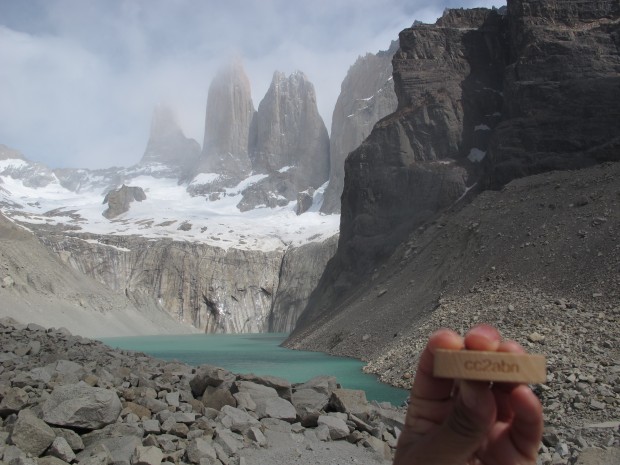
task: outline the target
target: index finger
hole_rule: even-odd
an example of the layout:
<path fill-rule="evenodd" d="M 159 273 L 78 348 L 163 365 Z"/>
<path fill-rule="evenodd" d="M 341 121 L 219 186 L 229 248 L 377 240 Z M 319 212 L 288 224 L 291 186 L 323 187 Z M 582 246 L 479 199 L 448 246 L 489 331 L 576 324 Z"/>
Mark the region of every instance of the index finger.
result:
<path fill-rule="evenodd" d="M 440 329 L 431 335 L 427 344 L 420 358 L 414 382 L 411 391 L 411 397 L 432 400 L 441 400 L 449 398 L 452 390 L 454 381 L 450 379 L 439 378 L 433 377 L 434 355 L 435 349 L 461 350 L 464 346 L 464 342 L 463 338 L 453 331 L 448 329 Z"/>

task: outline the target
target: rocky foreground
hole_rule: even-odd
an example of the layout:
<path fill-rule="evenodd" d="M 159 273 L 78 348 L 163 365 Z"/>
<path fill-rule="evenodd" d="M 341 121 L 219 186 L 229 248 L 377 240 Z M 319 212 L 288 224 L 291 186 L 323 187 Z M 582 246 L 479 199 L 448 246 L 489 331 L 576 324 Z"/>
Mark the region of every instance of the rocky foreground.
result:
<path fill-rule="evenodd" d="M 100 342 L 72 335 L 65 329 L 46 329 L 35 324 L 23 325 L 5 319 L 0 322 L 0 462 L 12 465 L 60 465 L 74 463 L 88 465 L 148 465 L 171 464 L 222 465 L 259 464 L 373 464 L 390 463 L 397 436 L 403 425 L 404 413 L 388 405 L 367 402 L 363 391 L 341 389 L 334 377 L 318 377 L 296 386 L 280 378 L 233 374 L 223 369 L 207 365 L 192 367 L 179 362 L 166 362 L 142 354 L 111 349 Z"/>

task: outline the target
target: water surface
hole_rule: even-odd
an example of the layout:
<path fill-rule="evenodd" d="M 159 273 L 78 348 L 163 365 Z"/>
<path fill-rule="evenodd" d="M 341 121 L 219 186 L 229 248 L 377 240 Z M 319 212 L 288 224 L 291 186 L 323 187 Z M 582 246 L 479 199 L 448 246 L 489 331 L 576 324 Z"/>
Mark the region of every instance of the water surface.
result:
<path fill-rule="evenodd" d="M 354 359 L 330 356 L 323 353 L 291 350 L 278 346 L 283 342 L 287 334 L 201 334 L 106 338 L 102 341 L 113 347 L 143 352 L 163 360 L 177 360 L 195 366 L 206 363 L 219 366 L 238 374 L 254 373 L 258 375 L 270 375 L 284 378 L 293 383 L 303 382 L 315 376 L 324 375 L 333 375 L 344 388 L 365 390 L 368 400 L 387 401 L 399 406 L 407 397 L 406 391 L 379 382 L 376 377 L 362 372 L 363 363 Z"/>

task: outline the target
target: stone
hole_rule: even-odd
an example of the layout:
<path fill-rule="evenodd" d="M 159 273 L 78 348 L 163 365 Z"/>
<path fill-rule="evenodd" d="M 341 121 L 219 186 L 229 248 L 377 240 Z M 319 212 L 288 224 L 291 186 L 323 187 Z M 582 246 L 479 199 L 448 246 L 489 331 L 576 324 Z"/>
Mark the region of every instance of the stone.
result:
<path fill-rule="evenodd" d="M 300 391 L 306 389 L 311 389 L 318 392 L 323 394 L 329 397 L 335 389 L 339 387 L 337 381 L 336 377 L 332 376 L 317 376 L 303 383 L 296 385 L 295 388 L 296 391 Z"/>
<path fill-rule="evenodd" d="M 112 437 L 104 439 L 97 443 L 86 447 L 84 450 L 77 454 L 77 460 L 81 463 L 90 457 L 100 457 L 104 460 L 108 460 L 115 465 L 131 465 L 131 461 L 135 451 L 138 447 L 142 446 L 141 438 L 134 436 L 127 436 L 125 437 Z"/>
<path fill-rule="evenodd" d="M 606 450 L 597 448 L 588 448 L 581 451 L 574 465 L 612 465 L 620 463 L 620 447 L 613 447 Z"/>
<path fill-rule="evenodd" d="M 108 448 L 103 444 L 97 444 L 87 450 L 80 452 L 77 456 L 78 462 L 80 465 L 84 464 L 93 465 L 108 465 L 114 463 L 114 460 Z"/>
<path fill-rule="evenodd" d="M 170 393 L 166 393 L 165 398 L 168 405 L 172 406 L 179 407 L 180 404 L 179 399 L 180 395 L 179 392 L 168 392 Z"/>
<path fill-rule="evenodd" d="M 37 460 L 37 464 L 40 465 L 68 465 L 68 462 L 62 460 L 56 457 L 50 456 L 44 456 L 46 457 L 41 457 Z"/>
<path fill-rule="evenodd" d="M 52 443 L 56 437 L 54 431 L 43 421 L 37 417 L 31 410 L 26 409 L 20 411 L 18 415 L 17 420 L 14 425 L 10 438 L 13 444 L 20 448 L 20 449 L 37 457 L 41 455 Z"/>
<path fill-rule="evenodd" d="M 362 444 L 366 447 L 371 449 L 375 451 L 382 459 L 391 461 L 392 457 L 391 452 L 389 446 L 385 442 L 380 439 L 376 438 L 372 436 L 369 436 L 362 440 Z"/>
<path fill-rule="evenodd" d="M 243 374 L 238 376 L 238 380 L 248 381 L 275 389 L 279 397 L 289 401 L 291 400 L 292 392 L 292 388 L 291 384 L 288 380 L 281 378 L 267 375 L 263 376 L 259 376 L 252 374 Z"/>
<path fill-rule="evenodd" d="M 329 435 L 332 440 L 336 440 L 346 438 L 350 432 L 348 427 L 345 421 L 339 418 L 331 416 L 326 415 L 322 415 L 318 418 L 317 422 L 319 426 L 323 425 L 327 426 L 329 431 Z"/>
<path fill-rule="evenodd" d="M 29 402 L 29 397 L 27 392 L 18 387 L 8 387 L 1 392 L 2 398 L 0 401 L 0 417 L 5 418 L 9 415 L 18 412 L 26 407 Z"/>
<path fill-rule="evenodd" d="M 292 402 L 304 426 L 316 426 L 316 421 L 321 412 L 325 409 L 328 404 L 329 399 L 327 395 L 314 389 L 305 388 L 303 389 L 297 389 L 292 396 Z"/>
<path fill-rule="evenodd" d="M 123 404 L 123 408 L 120 414 L 123 417 L 131 413 L 132 413 L 142 419 L 146 419 L 151 418 L 151 410 L 144 406 L 133 402 L 126 402 Z"/>
<path fill-rule="evenodd" d="M 345 413 L 350 413 L 358 417 L 363 420 L 367 419 L 370 411 L 365 392 L 361 390 L 339 389 L 335 389 L 332 393 L 329 404 L 335 411 Z"/>
<path fill-rule="evenodd" d="M 66 462 L 70 463 L 74 461 L 76 457 L 74 452 L 65 438 L 61 437 L 56 437 L 50 446 L 47 452 L 47 455 L 53 456 L 58 458 Z"/>
<path fill-rule="evenodd" d="M 291 403 L 284 399 L 279 397 L 272 398 L 268 398 L 257 401 L 256 414 L 261 418 L 267 417 L 281 419 L 292 423 L 296 420 L 297 414 L 295 407 Z"/>
<path fill-rule="evenodd" d="M 190 381 L 190 387 L 195 398 L 200 398 L 203 394 L 208 386 L 216 388 L 226 381 L 234 379 L 234 376 L 228 371 L 222 368 L 206 364 L 199 367 L 195 375 Z"/>
<path fill-rule="evenodd" d="M 158 447 L 150 446 L 138 446 L 135 451 L 132 457 L 131 462 L 132 465 L 160 465 L 164 457 L 163 453 Z"/>
<path fill-rule="evenodd" d="M 275 398 L 279 397 L 277 392 L 274 388 L 248 381 L 238 381 L 234 383 L 233 388 L 236 392 L 244 392 L 248 394 L 255 403 L 267 398 Z"/>
<path fill-rule="evenodd" d="M 267 443 L 267 439 L 261 430 L 257 427 L 252 427 L 247 430 L 246 436 L 251 440 L 260 446 L 265 446 Z"/>
<path fill-rule="evenodd" d="M 73 385 L 57 386 L 42 406 L 43 418 L 46 422 L 53 425 L 89 429 L 98 429 L 115 422 L 118 418 L 122 409 L 121 402 L 114 391 L 92 387 L 84 383 Z"/>
<path fill-rule="evenodd" d="M 130 205 L 131 202 L 136 201 L 140 202 L 146 199 L 146 195 L 143 189 L 138 186 L 127 186 L 123 184 L 120 188 L 108 192 L 104 198 L 103 204 L 108 204 L 108 208 L 101 214 L 108 219 L 113 219 L 126 212 L 129 211 Z"/>
<path fill-rule="evenodd" d="M 201 460 L 206 459 L 212 462 L 217 459 L 217 454 L 212 442 L 202 438 L 195 438 L 190 441 L 187 447 L 186 452 L 187 460 L 191 463 L 198 465 L 201 463 Z"/>
<path fill-rule="evenodd" d="M 224 451 L 228 456 L 232 456 L 236 454 L 243 446 L 243 437 L 236 434 L 228 430 L 219 428 L 216 429 L 216 433 L 214 441 L 222 447 Z"/>
<path fill-rule="evenodd" d="M 261 424 L 258 420 L 242 410 L 229 406 L 222 407 L 220 416 L 218 417 L 223 426 L 230 429 L 231 431 L 243 434 L 252 427 L 256 427 Z"/>
<path fill-rule="evenodd" d="M 232 395 L 236 401 L 238 409 L 239 408 L 251 411 L 254 411 L 256 408 L 256 403 L 252 399 L 250 395 L 246 392 L 239 392 Z"/>
<path fill-rule="evenodd" d="M 219 410 L 224 406 L 230 406 L 235 407 L 237 406 L 237 402 L 235 398 L 231 392 L 227 389 L 222 389 L 214 387 L 209 386 L 205 390 L 202 396 L 201 400 L 205 407 L 214 409 Z"/>
<path fill-rule="evenodd" d="M 72 430 L 60 428 L 52 428 L 57 438 L 61 437 L 65 439 L 70 447 L 74 452 L 78 452 L 84 449 L 84 444 L 81 438 L 77 433 Z"/>

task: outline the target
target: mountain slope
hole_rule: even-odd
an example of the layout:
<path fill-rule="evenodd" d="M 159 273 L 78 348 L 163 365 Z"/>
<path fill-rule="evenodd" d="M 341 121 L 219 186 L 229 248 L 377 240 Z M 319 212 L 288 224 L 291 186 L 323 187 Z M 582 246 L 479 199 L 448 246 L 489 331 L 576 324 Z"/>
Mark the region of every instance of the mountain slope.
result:
<path fill-rule="evenodd" d="M 115 293 L 101 284 L 67 266 L 42 245 L 34 234 L 8 220 L 4 215 L 0 215 L 0 313 L 25 323 L 33 322 L 48 327 L 67 327 L 70 331 L 86 336 L 96 337 L 147 334 L 193 332 L 189 326 L 179 324 L 166 313 L 152 306 L 144 305 L 138 309 L 122 293 Z"/>

